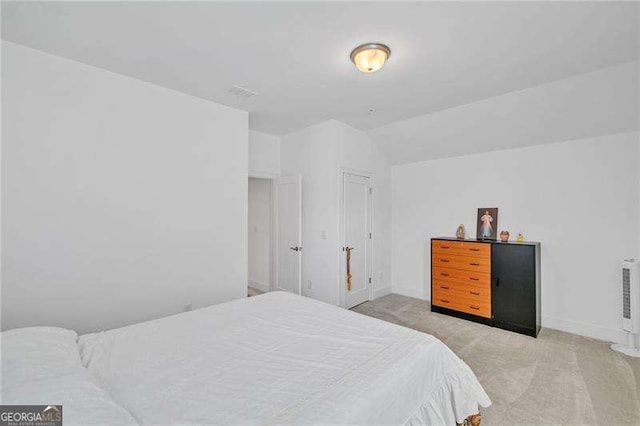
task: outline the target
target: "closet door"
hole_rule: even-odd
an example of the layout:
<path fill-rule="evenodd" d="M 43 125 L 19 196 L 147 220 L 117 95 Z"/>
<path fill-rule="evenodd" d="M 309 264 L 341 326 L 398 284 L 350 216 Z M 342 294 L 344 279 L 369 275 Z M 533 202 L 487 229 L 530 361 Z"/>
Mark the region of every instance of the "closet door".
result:
<path fill-rule="evenodd" d="M 494 243 L 492 247 L 492 306 L 493 324 L 497 327 L 537 337 L 536 325 L 536 275 L 535 246 L 529 245 L 508 244 Z"/>

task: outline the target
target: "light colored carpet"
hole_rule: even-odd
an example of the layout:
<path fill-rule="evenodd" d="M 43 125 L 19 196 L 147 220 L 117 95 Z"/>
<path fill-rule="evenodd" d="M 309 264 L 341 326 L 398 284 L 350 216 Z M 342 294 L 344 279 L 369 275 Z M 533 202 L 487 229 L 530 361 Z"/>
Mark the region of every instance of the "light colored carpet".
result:
<path fill-rule="evenodd" d="M 628 357 L 610 350 L 609 343 L 543 328 L 537 339 L 432 312 L 427 301 L 392 294 L 355 307 L 354 311 L 434 335 L 446 344 L 471 367 L 493 402 L 492 406 L 482 411 L 484 425 L 560 424 L 640 425 L 640 359 Z"/>

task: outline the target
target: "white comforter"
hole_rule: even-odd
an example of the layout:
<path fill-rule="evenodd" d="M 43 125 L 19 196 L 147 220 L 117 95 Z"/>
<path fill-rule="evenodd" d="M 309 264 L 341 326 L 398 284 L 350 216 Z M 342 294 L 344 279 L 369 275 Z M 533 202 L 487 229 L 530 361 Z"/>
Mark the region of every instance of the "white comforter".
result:
<path fill-rule="evenodd" d="M 491 403 L 469 367 L 435 337 L 309 299 L 281 292 L 275 292 L 105 332 L 81 336 L 79 342 L 83 363 L 121 404 L 142 424 L 412 424 L 453 424 L 478 411 L 478 405 L 487 406 Z"/>

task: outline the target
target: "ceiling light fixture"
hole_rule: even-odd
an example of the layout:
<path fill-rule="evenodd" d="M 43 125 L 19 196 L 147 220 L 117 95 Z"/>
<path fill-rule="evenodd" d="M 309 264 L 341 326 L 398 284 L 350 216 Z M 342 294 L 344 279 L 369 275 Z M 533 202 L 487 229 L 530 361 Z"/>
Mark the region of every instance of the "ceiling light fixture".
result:
<path fill-rule="evenodd" d="M 351 52 L 350 57 L 351 60 L 360 71 L 364 73 L 372 73 L 377 71 L 382 68 L 388 58 L 389 58 L 391 51 L 389 47 L 380 43 L 367 43 L 357 47 Z"/>

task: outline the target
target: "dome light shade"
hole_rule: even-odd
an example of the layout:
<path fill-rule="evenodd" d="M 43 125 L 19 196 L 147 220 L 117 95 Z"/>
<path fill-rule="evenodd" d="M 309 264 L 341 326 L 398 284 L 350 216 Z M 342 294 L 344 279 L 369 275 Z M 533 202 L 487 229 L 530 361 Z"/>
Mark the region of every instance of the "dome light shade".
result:
<path fill-rule="evenodd" d="M 380 70 L 389 57 L 391 52 L 388 46 L 378 43 L 367 43 L 357 47 L 351 52 L 350 59 L 361 72 L 368 73 L 372 73 Z"/>

